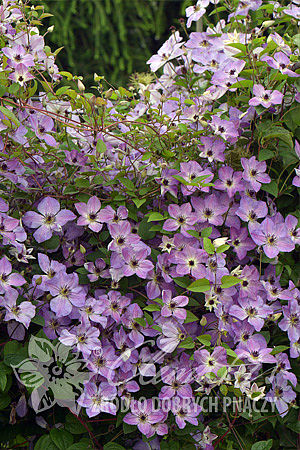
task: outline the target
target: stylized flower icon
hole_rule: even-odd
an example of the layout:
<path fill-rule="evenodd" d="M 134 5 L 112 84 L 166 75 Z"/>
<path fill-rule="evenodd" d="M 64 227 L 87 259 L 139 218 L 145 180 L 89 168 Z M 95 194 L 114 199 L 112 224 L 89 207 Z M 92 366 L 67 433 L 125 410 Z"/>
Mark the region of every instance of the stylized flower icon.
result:
<path fill-rule="evenodd" d="M 28 349 L 29 358 L 16 365 L 11 365 L 19 382 L 31 390 L 31 404 L 34 410 L 39 413 L 48 409 L 57 404 L 62 407 L 66 407 L 78 415 L 80 407 L 76 402 L 83 390 L 84 382 L 88 380 L 90 376 L 86 369 L 86 362 L 79 358 L 79 354 L 73 352 L 67 347 L 61 343 L 53 344 L 47 339 L 32 336 L 30 339 Z"/>

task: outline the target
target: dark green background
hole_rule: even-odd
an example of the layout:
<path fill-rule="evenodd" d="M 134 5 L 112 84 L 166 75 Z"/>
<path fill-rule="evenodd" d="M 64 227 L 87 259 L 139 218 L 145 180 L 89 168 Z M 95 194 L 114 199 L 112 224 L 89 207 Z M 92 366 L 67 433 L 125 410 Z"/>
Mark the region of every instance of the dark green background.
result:
<path fill-rule="evenodd" d="M 76 75 L 84 75 L 86 85 L 92 84 L 94 72 L 105 77 L 108 81 L 116 85 L 127 85 L 129 76 L 133 72 L 148 71 L 147 60 L 161 45 L 169 37 L 171 25 L 181 30 L 179 18 L 185 16 L 185 8 L 194 2 L 187 0 L 43 0 L 35 3 L 45 5 L 45 12 L 53 13 L 54 17 L 44 19 L 45 29 L 49 26 L 55 25 L 54 31 L 46 36 L 46 43 L 54 50 L 59 47 L 64 46 L 57 59 L 59 67 Z"/>

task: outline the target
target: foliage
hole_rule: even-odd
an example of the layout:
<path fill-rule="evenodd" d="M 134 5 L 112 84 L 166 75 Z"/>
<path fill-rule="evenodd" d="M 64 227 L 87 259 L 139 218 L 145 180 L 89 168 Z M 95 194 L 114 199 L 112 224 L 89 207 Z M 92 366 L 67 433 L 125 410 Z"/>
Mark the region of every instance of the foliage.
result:
<path fill-rule="evenodd" d="M 295 261 L 300 238 L 298 200 L 300 182 L 299 159 L 299 34 L 295 33 L 300 9 L 294 4 L 281 5 L 259 0 L 248 2 L 200 0 L 186 11 L 188 30 L 194 21 L 201 19 L 206 31 L 188 34 L 185 42 L 177 29 L 148 62 L 152 73 L 135 76 L 131 88 L 108 89 L 102 75 L 94 77 L 94 94 L 87 91 L 83 77 L 57 69 L 56 58 L 59 52 L 49 49 L 38 29 L 45 16 L 42 7 L 24 1 L 6 0 L 1 7 L 0 139 L 0 224 L 1 246 L 0 271 L 1 342 L 0 381 L 0 441 L 8 448 L 61 449 L 101 448 L 222 449 L 297 449 L 299 373 L 297 362 L 300 353 L 299 264 Z M 207 27 L 211 15 L 218 23 Z"/>

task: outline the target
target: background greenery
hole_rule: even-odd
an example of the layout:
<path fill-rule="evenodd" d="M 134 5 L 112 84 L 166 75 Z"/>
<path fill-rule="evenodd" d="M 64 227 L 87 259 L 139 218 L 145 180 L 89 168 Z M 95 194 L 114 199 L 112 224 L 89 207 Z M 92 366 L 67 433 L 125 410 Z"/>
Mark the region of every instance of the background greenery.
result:
<path fill-rule="evenodd" d="M 57 61 L 59 66 L 75 74 L 85 76 L 85 85 L 90 85 L 93 80 L 93 74 L 104 75 L 107 80 L 115 85 L 127 85 L 130 73 L 135 72 L 142 72 L 147 70 L 146 61 L 161 45 L 170 34 L 170 26 L 181 27 L 178 19 L 185 16 L 185 8 L 193 2 L 189 0 L 37 0 L 36 3 L 45 5 L 45 11 L 55 15 L 44 21 L 46 27 L 55 25 L 54 31 L 46 36 L 46 43 L 53 49 L 64 46 L 63 50 L 59 53 Z"/>

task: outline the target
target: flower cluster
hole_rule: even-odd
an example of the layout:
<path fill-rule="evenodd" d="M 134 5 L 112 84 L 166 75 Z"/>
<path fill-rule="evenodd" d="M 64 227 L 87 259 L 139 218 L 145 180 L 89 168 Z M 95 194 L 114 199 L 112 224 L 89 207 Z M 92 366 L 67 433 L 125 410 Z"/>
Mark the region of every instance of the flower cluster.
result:
<path fill-rule="evenodd" d="M 120 416 L 128 426 L 134 426 L 147 440 L 156 437 L 159 446 L 162 437 L 184 429 L 195 448 L 213 449 L 213 440 L 223 441 L 228 432 L 219 426 L 222 414 L 216 419 L 205 413 L 198 400 L 204 395 L 221 398 L 235 394 L 256 403 L 264 399 L 277 410 L 279 420 L 295 412 L 297 379 L 292 366 L 300 354 L 300 293 L 292 254 L 300 242 L 299 213 L 292 202 L 299 186 L 299 145 L 296 136 L 299 95 L 298 69 L 294 62 L 299 55 L 299 40 L 284 38 L 264 24 L 267 12 L 278 25 L 289 16 L 299 19 L 299 7 L 294 3 L 284 10 L 274 2 L 242 1 L 224 19 L 200 32 L 191 32 L 185 43 L 177 29 L 148 62 L 152 72 L 163 71 L 147 85 L 141 83 L 137 92 L 122 88 L 104 91 L 101 77 L 95 74 L 97 95 L 86 93 L 81 78 L 57 70 L 54 53 L 47 47 L 34 22 L 39 10 L 15 0 L 5 0 L 1 8 L 1 43 L 0 172 L 1 191 L 0 210 L 1 257 L 0 262 L 0 303 L 8 339 L 26 344 L 29 334 L 38 332 L 50 340 L 57 340 L 84 358 L 89 377 L 77 402 L 90 418 L 102 413 L 118 415 L 117 401 L 123 400 L 130 412 Z M 229 5 L 220 1 L 198 0 L 197 4 L 187 8 L 188 28 L 210 10 L 223 14 Z M 62 76 L 75 85 L 57 87 Z"/>

